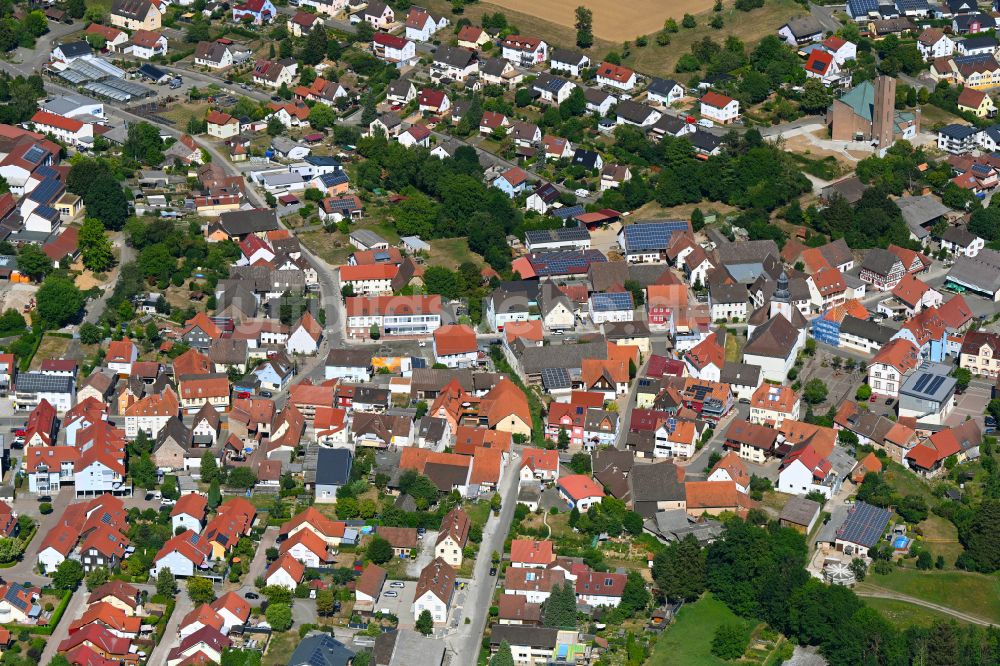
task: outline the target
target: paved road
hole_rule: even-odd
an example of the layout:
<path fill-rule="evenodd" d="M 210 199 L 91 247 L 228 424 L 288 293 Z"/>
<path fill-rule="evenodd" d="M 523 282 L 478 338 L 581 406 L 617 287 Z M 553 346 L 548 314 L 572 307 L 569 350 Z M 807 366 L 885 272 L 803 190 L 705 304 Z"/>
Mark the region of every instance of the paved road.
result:
<path fill-rule="evenodd" d="M 89 594 L 82 586 L 75 591 L 64 613 L 52 634 L 47 640 L 40 660 L 40 664 L 49 664 L 57 652 L 59 644 L 68 637 L 70 624 L 81 616 L 86 606 L 86 600 Z"/>
<path fill-rule="evenodd" d="M 989 627 L 995 623 L 976 616 L 961 612 L 951 608 L 899 593 L 864 582 L 855 587 L 855 591 L 859 597 L 877 598 L 901 601 L 930 609 L 948 615 L 965 622 Z"/>
<path fill-rule="evenodd" d="M 471 579 L 465 594 L 461 623 L 453 633 L 445 638 L 450 664 L 455 666 L 476 663 L 492 597 L 497 581 L 496 577 L 489 576 L 489 570 L 492 565 L 491 556 L 494 551 L 503 552 L 503 545 L 511 526 L 517 497 L 520 455 L 512 453 L 512 458 L 506 469 L 505 479 L 501 486 L 502 506 L 499 518 L 491 515 L 483 531 L 483 537 Z M 470 619 L 470 624 L 464 624 L 466 618 Z"/>
<path fill-rule="evenodd" d="M 0 570 L 0 574 L 6 580 L 21 582 L 30 581 L 34 583 L 46 583 L 50 580 L 48 576 L 38 574 L 34 570 L 40 545 L 46 534 L 58 523 L 66 508 L 74 499 L 74 492 L 72 487 L 64 487 L 58 494 L 53 497 L 53 511 L 47 515 L 42 516 L 38 510 L 38 501 L 26 491 L 21 493 L 22 498 L 15 501 L 13 508 L 20 513 L 31 516 L 36 521 L 37 531 L 22 557 L 21 561 L 9 568 Z"/>
<path fill-rule="evenodd" d="M 176 604 L 160 643 L 153 649 L 147 662 L 147 666 L 166 666 L 168 652 L 179 643 L 177 639 L 180 621 L 194 608 L 194 604 L 183 589 L 183 581 L 177 581 L 182 589 L 176 597 Z"/>
<path fill-rule="evenodd" d="M 835 32 L 842 27 L 841 23 L 833 16 L 834 6 L 822 6 L 810 3 L 809 7 L 811 15 L 820 23 L 824 30 L 831 32 Z"/>
<path fill-rule="evenodd" d="M 96 324 L 104 312 L 107 301 L 113 292 L 122 266 L 135 260 L 136 256 L 135 249 L 126 243 L 124 233 L 119 233 L 112 243 L 119 249 L 119 266 L 108 281 L 99 297 L 90 303 L 86 309 L 84 320 L 87 323 Z"/>
<path fill-rule="evenodd" d="M 245 597 L 246 592 L 255 591 L 254 582 L 258 576 L 262 576 L 266 568 L 266 553 L 267 549 L 275 545 L 279 530 L 277 527 L 268 527 L 264 532 L 258 545 L 252 561 L 244 578 L 244 584 L 236 590 L 239 595 Z"/>

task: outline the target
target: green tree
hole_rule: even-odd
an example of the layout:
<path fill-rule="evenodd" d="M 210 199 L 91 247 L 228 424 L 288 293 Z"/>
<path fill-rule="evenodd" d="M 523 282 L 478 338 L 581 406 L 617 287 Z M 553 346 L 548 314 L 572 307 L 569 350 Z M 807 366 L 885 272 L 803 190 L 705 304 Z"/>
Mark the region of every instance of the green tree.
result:
<path fill-rule="evenodd" d="M 972 372 L 965 368 L 957 367 L 953 370 L 952 375 L 956 380 L 956 390 L 960 393 L 964 392 L 968 387 L 972 379 Z"/>
<path fill-rule="evenodd" d="M 697 25 L 695 18 L 690 14 L 685 13 L 682 20 L 681 24 L 684 28 L 689 29 L 695 28 Z"/>
<path fill-rule="evenodd" d="M 570 469 L 577 474 L 590 474 L 591 470 L 591 458 L 589 454 L 580 452 L 573 455 L 569 463 Z"/>
<path fill-rule="evenodd" d="M 116 231 L 122 229 L 128 217 L 129 211 L 128 202 L 121 184 L 110 174 L 106 174 L 95 179 L 82 196 L 88 215 L 101 221 L 106 229 Z"/>
<path fill-rule="evenodd" d="M 414 626 L 415 630 L 426 636 L 432 634 L 434 626 L 433 617 L 428 609 L 424 609 L 420 614 Z"/>
<path fill-rule="evenodd" d="M 105 567 L 96 567 L 87 573 L 85 579 L 88 590 L 93 591 L 108 581 L 109 578 L 108 571 Z"/>
<path fill-rule="evenodd" d="M 214 601 L 216 597 L 211 580 L 198 576 L 193 576 L 187 579 L 186 587 L 189 598 L 196 606 Z"/>
<path fill-rule="evenodd" d="M 992 573 L 1000 569 L 1000 530 L 995 529 L 1000 522 L 1000 499 L 987 498 L 983 500 L 968 521 L 959 526 L 959 538 L 966 550 L 959 560 L 960 564 L 965 568 L 985 573 Z"/>
<path fill-rule="evenodd" d="M 316 606 L 318 614 L 322 616 L 329 616 L 334 613 L 335 601 L 336 601 L 334 592 L 332 588 L 328 588 L 317 591 L 316 596 Z"/>
<path fill-rule="evenodd" d="M 832 102 L 832 96 L 826 86 L 822 84 L 821 80 L 816 78 L 808 78 L 803 85 L 803 91 L 800 98 L 800 105 L 803 111 L 807 113 L 818 113 L 825 112 Z"/>
<path fill-rule="evenodd" d="M 593 44 L 594 40 L 593 31 L 593 14 L 591 10 L 584 6 L 578 6 L 575 11 L 576 42 L 578 47 L 583 48 L 590 48 Z"/>
<path fill-rule="evenodd" d="M 652 570 L 652 574 L 657 586 L 671 602 L 693 601 L 699 598 L 704 591 L 706 586 L 705 569 L 706 552 L 702 549 L 693 535 L 688 535 L 684 539 L 670 544 L 655 555 Z"/>
<path fill-rule="evenodd" d="M 140 456 L 138 460 L 133 462 L 130 458 L 129 465 L 129 471 L 135 484 L 139 487 L 148 490 L 155 488 L 157 483 L 157 479 L 156 468 L 149 454 L 144 452 Z"/>
<path fill-rule="evenodd" d="M 335 112 L 331 107 L 321 103 L 312 106 L 308 119 L 310 124 L 313 128 L 321 131 L 334 126 L 336 123 L 337 117 Z"/>
<path fill-rule="evenodd" d="M 549 597 L 544 603 L 542 609 L 543 626 L 557 628 L 572 628 L 576 626 L 576 594 L 573 584 L 568 582 L 562 585 L 554 585 Z"/>
<path fill-rule="evenodd" d="M 861 384 L 856 392 L 855 399 L 862 402 L 866 401 L 870 398 L 872 394 L 872 390 L 870 386 L 866 384 Z"/>
<path fill-rule="evenodd" d="M 375 535 L 369 544 L 366 551 L 368 558 L 373 562 L 377 564 L 383 564 L 392 559 L 393 551 L 391 543 L 382 537 Z"/>
<path fill-rule="evenodd" d="M 317 24 L 311 30 L 307 37 L 301 53 L 301 60 L 307 65 L 316 65 L 322 62 L 326 56 L 328 47 L 328 38 L 325 29 L 322 24 Z"/>
<path fill-rule="evenodd" d="M 122 153 L 125 158 L 153 166 L 159 165 L 164 159 L 162 150 L 163 144 L 159 129 L 145 120 L 129 125 L 126 139 L 122 145 Z"/>
<path fill-rule="evenodd" d="M 177 586 L 174 577 L 169 569 L 160 569 L 157 575 L 155 583 L 156 594 L 167 597 L 173 597 L 177 592 Z"/>
<path fill-rule="evenodd" d="M 54 275 L 50 275 L 43 282 L 36 295 L 38 313 L 46 324 L 54 328 L 60 328 L 73 321 L 77 318 L 86 300 L 84 295 L 68 278 Z"/>
<path fill-rule="evenodd" d="M 739 659 L 744 653 L 749 643 L 749 634 L 745 625 L 741 623 L 726 623 L 717 628 L 712 640 L 711 649 L 712 654 L 722 659 L 729 660 Z"/>
<path fill-rule="evenodd" d="M 226 485 L 231 488 L 248 489 L 254 486 L 257 481 L 257 477 L 249 467 L 238 467 L 231 470 L 228 474 L 226 480 Z"/>
<path fill-rule="evenodd" d="M 84 221 L 79 232 L 78 243 L 84 266 L 94 272 L 103 272 L 111 268 L 114 264 L 114 257 L 110 240 L 106 237 L 103 223 L 99 219 L 87 217 Z"/>
<path fill-rule="evenodd" d="M 83 18 L 86 8 L 85 0 L 68 0 L 66 4 L 66 11 L 72 18 L 77 19 Z"/>
<path fill-rule="evenodd" d="M 515 663 L 509 643 L 505 640 L 502 640 L 495 654 L 490 659 L 489 666 L 514 666 Z"/>
<path fill-rule="evenodd" d="M 804 387 L 803 392 L 803 398 L 810 404 L 818 404 L 822 402 L 826 399 L 828 392 L 827 387 L 823 381 L 818 378 L 815 378 L 808 381 Z"/>
<path fill-rule="evenodd" d="M 34 280 L 40 280 L 53 270 L 53 262 L 41 249 L 38 245 L 27 243 L 22 246 L 18 252 L 18 270 Z"/>
<path fill-rule="evenodd" d="M 568 449 L 571 442 L 571 438 L 568 431 L 564 428 L 561 427 L 558 433 L 557 438 L 557 445 L 560 450 L 564 450 Z"/>
<path fill-rule="evenodd" d="M 210 484 L 219 480 L 220 474 L 217 459 L 212 453 L 206 451 L 202 456 L 200 463 L 200 475 L 202 481 Z"/>
<path fill-rule="evenodd" d="M 644 610 L 648 605 L 651 599 L 646 582 L 638 572 L 631 570 L 628 574 L 625 586 L 622 595 L 621 602 L 619 606 L 623 611 L 631 616 Z"/>
<path fill-rule="evenodd" d="M 276 631 L 286 631 L 291 628 L 293 622 L 291 610 L 290 606 L 285 603 L 272 603 L 268 605 L 265 616 L 269 625 Z"/>
<path fill-rule="evenodd" d="M 75 590 L 84 578 L 84 570 L 83 566 L 78 560 L 70 559 L 66 559 L 60 563 L 53 574 L 52 583 L 56 589 L 65 590 Z"/>
<path fill-rule="evenodd" d="M 218 477 L 211 482 L 208 494 L 208 504 L 210 508 L 214 509 L 221 504 L 221 498 L 220 483 Z"/>
<path fill-rule="evenodd" d="M 866 560 L 856 557 L 850 562 L 849 567 L 858 582 L 864 581 L 867 575 L 868 566 Z"/>

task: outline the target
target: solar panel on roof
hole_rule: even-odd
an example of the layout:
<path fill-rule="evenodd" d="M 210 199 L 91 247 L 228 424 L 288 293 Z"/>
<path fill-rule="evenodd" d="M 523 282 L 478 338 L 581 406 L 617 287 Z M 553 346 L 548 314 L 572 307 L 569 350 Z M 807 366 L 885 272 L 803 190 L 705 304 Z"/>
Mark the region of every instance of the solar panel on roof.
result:
<path fill-rule="evenodd" d="M 568 275 L 573 274 L 585 273 L 592 263 L 604 263 L 608 259 L 598 250 L 584 250 L 582 251 L 548 252 L 533 255 L 528 258 L 532 268 L 538 276 Z"/>
<path fill-rule="evenodd" d="M 24 153 L 24 160 L 34 163 L 40 162 L 46 154 L 46 150 L 36 144 Z"/>
<path fill-rule="evenodd" d="M 625 251 L 664 250 L 668 247 L 673 233 L 688 230 L 688 222 L 681 220 L 665 220 L 667 221 L 638 223 L 624 227 Z"/>
<path fill-rule="evenodd" d="M 877 11 L 878 7 L 878 0 L 849 0 L 853 15 L 857 16 L 862 14 L 866 14 L 870 12 Z"/>
<path fill-rule="evenodd" d="M 551 210 L 551 215 L 560 219 L 566 220 L 586 212 L 584 206 L 578 205 L 574 206 L 568 206 Z"/>
<path fill-rule="evenodd" d="M 630 292 L 617 292 L 615 293 L 600 293 L 592 295 L 592 306 L 594 310 L 599 312 L 604 311 L 633 309 L 634 307 L 632 296 Z"/>
<path fill-rule="evenodd" d="M 571 379 L 568 370 L 564 368 L 543 368 L 541 372 L 542 376 L 543 386 L 548 390 L 559 389 L 563 389 L 571 387 Z"/>
<path fill-rule="evenodd" d="M 53 200 L 57 195 L 62 187 L 62 183 L 56 179 L 46 179 L 36 186 L 28 196 L 29 199 L 37 203 L 47 203 Z"/>
<path fill-rule="evenodd" d="M 914 391 L 922 392 L 932 377 L 931 375 L 925 373 L 920 376 L 917 380 L 914 386 Z"/>
<path fill-rule="evenodd" d="M 878 542 L 887 527 L 891 513 L 887 510 L 861 502 L 857 502 L 836 535 L 842 540 L 868 547 Z"/>
<path fill-rule="evenodd" d="M 945 381 L 945 377 L 939 376 L 933 377 L 933 379 L 927 389 L 927 394 L 934 395 L 940 387 Z"/>

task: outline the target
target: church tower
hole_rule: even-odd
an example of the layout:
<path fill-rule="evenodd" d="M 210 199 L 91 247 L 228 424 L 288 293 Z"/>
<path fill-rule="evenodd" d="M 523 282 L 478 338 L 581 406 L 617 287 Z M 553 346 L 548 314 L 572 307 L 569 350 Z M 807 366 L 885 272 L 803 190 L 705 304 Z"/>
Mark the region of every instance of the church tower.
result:
<path fill-rule="evenodd" d="M 770 317 L 773 318 L 778 314 L 782 314 L 790 323 L 792 320 L 792 309 L 791 296 L 788 287 L 788 276 L 783 269 L 777 281 L 777 287 L 771 298 L 770 313 Z"/>

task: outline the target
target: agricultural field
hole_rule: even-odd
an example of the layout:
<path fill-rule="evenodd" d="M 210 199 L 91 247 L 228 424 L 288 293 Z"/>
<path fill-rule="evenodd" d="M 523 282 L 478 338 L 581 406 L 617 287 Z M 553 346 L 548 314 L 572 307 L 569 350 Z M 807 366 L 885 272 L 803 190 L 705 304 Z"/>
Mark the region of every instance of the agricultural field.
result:
<path fill-rule="evenodd" d="M 728 0 L 721 14 L 725 25 L 717 30 L 707 25 L 713 14 L 709 5 L 707 11 L 696 15 L 698 25 L 692 29 L 683 29 L 671 35 L 671 45 L 657 46 L 654 36 L 662 27 L 662 19 L 657 23 L 651 19 L 633 24 L 634 34 L 624 39 L 632 39 L 643 34 L 650 35 L 648 46 L 640 48 L 633 45 L 623 63 L 644 74 L 656 76 L 671 77 L 676 76 L 675 67 L 680 57 L 690 51 L 692 45 L 706 36 L 722 44 L 729 35 L 739 38 L 749 47 L 767 35 L 775 33 L 777 29 L 791 18 L 808 14 L 806 10 L 794 0 L 767 0 L 764 7 L 747 12 L 737 11 Z M 674 17 L 679 23 L 685 11 L 681 6 L 663 3 L 670 8 L 666 17 Z M 681 74 L 677 78 L 685 84 L 693 74 Z M 595 10 L 595 31 L 597 22 Z"/>
<path fill-rule="evenodd" d="M 623 3 L 612 0 L 596 0 L 585 4 L 593 13 L 593 31 L 595 37 L 617 42 L 633 39 L 643 31 L 652 31 L 661 27 L 664 21 L 672 16 L 680 19 L 685 13 L 697 14 L 711 10 L 713 0 L 672 0 L 666 3 L 659 0 L 633 0 Z M 574 12 L 580 4 L 578 0 L 498 0 L 495 4 L 507 9 L 534 15 L 541 19 L 572 29 L 575 21 Z"/>

